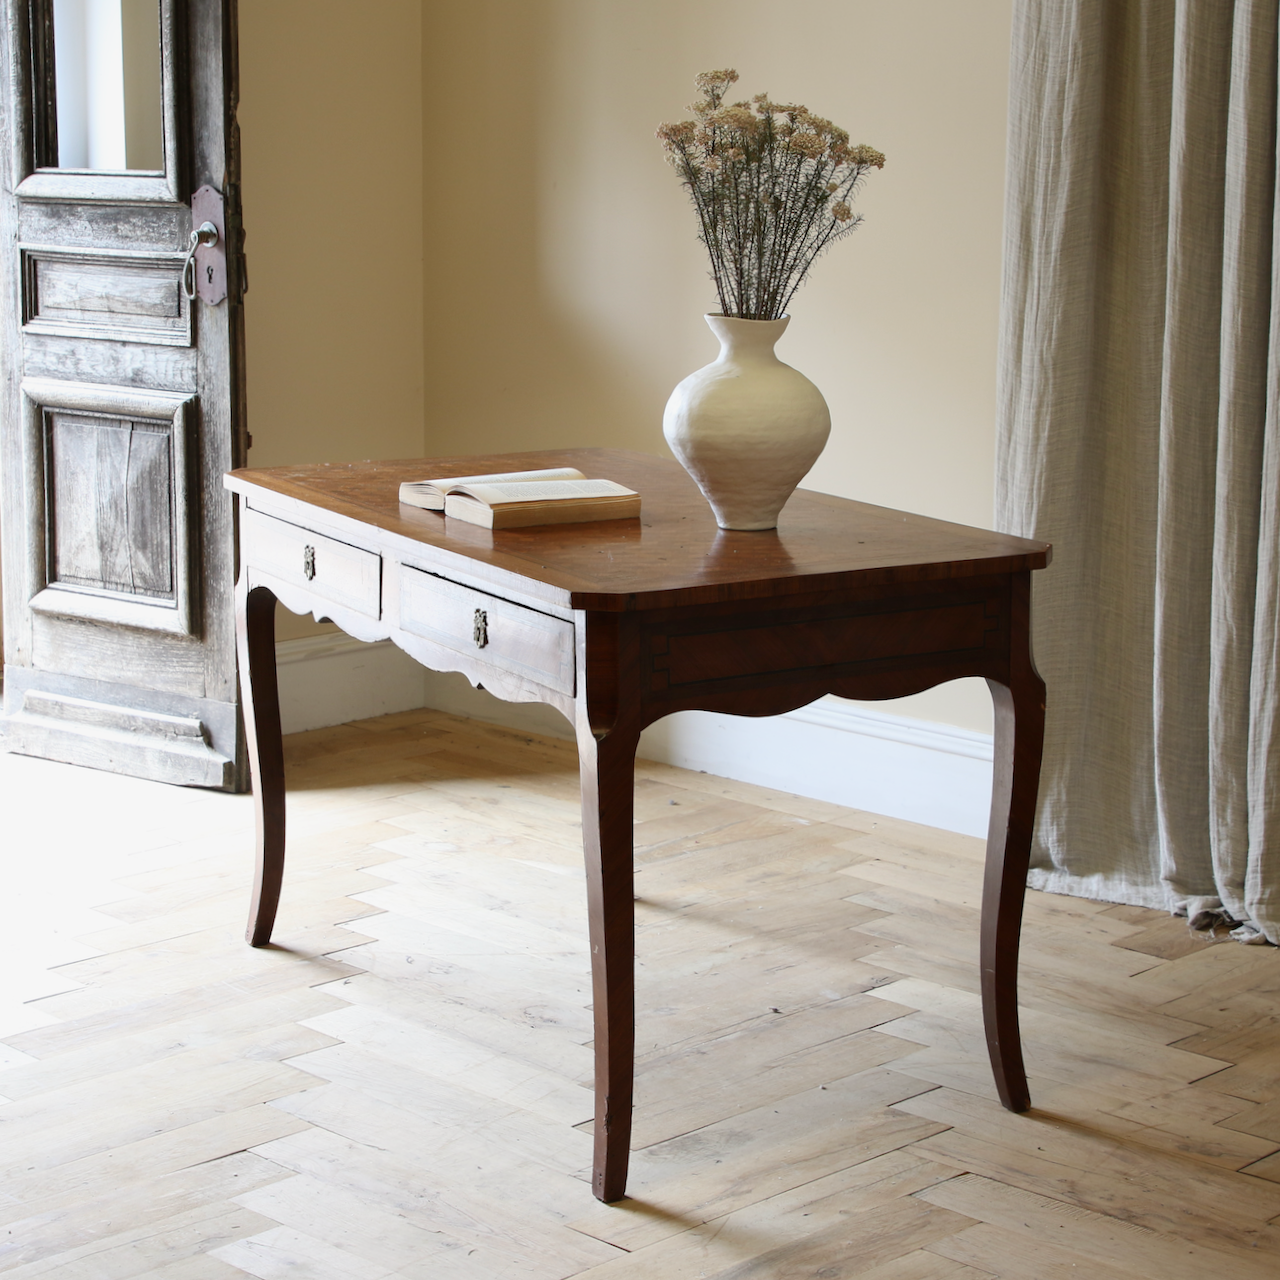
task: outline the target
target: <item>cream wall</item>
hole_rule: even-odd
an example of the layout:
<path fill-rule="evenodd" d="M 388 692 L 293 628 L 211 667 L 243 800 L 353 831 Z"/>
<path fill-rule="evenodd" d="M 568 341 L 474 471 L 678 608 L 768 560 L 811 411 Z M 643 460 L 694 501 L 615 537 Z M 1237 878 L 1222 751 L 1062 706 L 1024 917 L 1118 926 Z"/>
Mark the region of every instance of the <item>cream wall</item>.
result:
<path fill-rule="evenodd" d="M 716 306 L 690 208 L 652 133 L 660 121 L 685 117 L 697 71 L 731 65 L 742 74 L 737 91 L 803 102 L 889 155 L 885 170 L 871 175 L 859 204 L 867 223 L 821 262 L 790 308 L 794 318 L 778 352 L 818 383 L 832 407 L 832 441 L 805 484 L 812 488 L 982 526 L 991 523 L 994 404 L 1010 3 L 1003 0 L 736 0 L 474 0 L 424 4 L 426 442 L 429 453 L 603 443 L 662 453 L 661 410 L 673 385 L 717 351 L 700 315 Z M 990 696 L 976 680 L 905 700 L 889 709 L 989 730 Z"/>
<path fill-rule="evenodd" d="M 418 456 L 423 453 L 422 0 L 383 0 L 357 7 L 349 0 L 239 0 L 243 184 L 250 286 L 246 300 L 250 465 Z M 319 628 L 280 609 L 277 633 L 282 638 L 315 633 Z"/>
<path fill-rule="evenodd" d="M 1010 0 L 636 0 L 385 0 L 359 8 L 334 0 L 241 0 L 242 119 L 251 287 L 248 306 L 252 464 L 599 443 L 664 453 L 660 415 L 671 386 L 716 353 L 700 314 L 716 305 L 687 203 L 652 134 L 659 121 L 683 117 L 698 70 L 735 65 L 742 91 L 802 101 L 889 155 L 860 198 L 867 223 L 823 260 L 791 306 L 794 320 L 778 351 L 821 386 L 833 410 L 833 437 L 807 486 L 980 526 L 991 523 L 995 370 Z M 883 707 L 979 729 L 990 727 L 989 697 L 974 681 Z"/>

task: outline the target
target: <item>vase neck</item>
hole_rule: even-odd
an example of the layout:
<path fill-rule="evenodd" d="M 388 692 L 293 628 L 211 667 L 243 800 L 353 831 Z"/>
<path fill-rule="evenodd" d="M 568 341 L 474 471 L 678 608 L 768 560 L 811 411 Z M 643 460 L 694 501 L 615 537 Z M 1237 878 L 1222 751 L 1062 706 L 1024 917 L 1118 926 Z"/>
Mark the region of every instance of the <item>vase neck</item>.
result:
<path fill-rule="evenodd" d="M 722 345 L 719 360 L 736 362 L 746 360 L 777 360 L 773 347 L 789 325 L 789 315 L 775 320 L 754 320 L 707 313 L 705 320 Z"/>

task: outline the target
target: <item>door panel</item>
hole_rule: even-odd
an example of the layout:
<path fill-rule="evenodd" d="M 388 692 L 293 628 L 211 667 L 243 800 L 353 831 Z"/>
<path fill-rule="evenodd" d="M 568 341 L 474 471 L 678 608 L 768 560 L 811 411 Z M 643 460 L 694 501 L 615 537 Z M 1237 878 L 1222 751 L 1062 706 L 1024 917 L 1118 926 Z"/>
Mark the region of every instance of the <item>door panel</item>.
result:
<path fill-rule="evenodd" d="M 156 348 L 140 351 L 120 343 L 83 344 L 67 344 L 57 340 L 47 340 L 40 334 L 26 334 L 23 341 L 23 360 L 26 376 L 34 378 L 66 378 L 73 381 L 173 389 L 195 388 L 198 382 L 197 353 L 193 348 Z"/>
<path fill-rule="evenodd" d="M 75 247 L 162 251 L 166 249 L 184 253 L 190 228 L 190 205 L 104 205 L 62 200 L 56 202 L 21 201 L 18 208 L 18 229 L 20 242 L 35 244 L 58 244 Z"/>
<path fill-rule="evenodd" d="M 231 590 L 234 562 L 234 516 L 220 476 L 244 459 L 243 274 L 237 128 L 234 0 L 8 0 L 9 85 L 4 92 L 5 131 L 14 148 L 0 216 L 3 514 L 5 661 L 3 740 L 7 749 L 190 785 L 239 787 L 245 780 L 239 724 Z M 206 185 L 224 199 L 229 296 L 215 305 L 188 299 L 181 280 L 192 228 L 191 194 Z M 120 66 L 111 102 L 90 110 L 72 76 L 118 37 Z M 161 82 L 133 92 L 129 65 L 161 70 Z"/>
<path fill-rule="evenodd" d="M 168 424 L 53 411 L 47 415 L 46 468 L 46 526 L 50 586 L 81 592 L 86 588 L 116 596 L 174 601 L 175 571 L 173 560 L 173 442 Z"/>
<path fill-rule="evenodd" d="M 194 551 L 200 546 L 200 512 L 193 496 L 191 442 L 198 414 L 194 395 L 27 378 L 21 385 L 26 414 L 27 473 L 31 479 L 26 537 L 31 550 L 30 608 L 39 614 L 88 619 L 136 629 L 196 637 L 201 634 Z"/>
<path fill-rule="evenodd" d="M 39 333 L 188 347 L 192 344 L 191 308 L 180 281 L 184 255 L 144 254 L 118 250 L 78 251 L 24 244 L 19 246 L 23 288 L 23 334 Z"/>

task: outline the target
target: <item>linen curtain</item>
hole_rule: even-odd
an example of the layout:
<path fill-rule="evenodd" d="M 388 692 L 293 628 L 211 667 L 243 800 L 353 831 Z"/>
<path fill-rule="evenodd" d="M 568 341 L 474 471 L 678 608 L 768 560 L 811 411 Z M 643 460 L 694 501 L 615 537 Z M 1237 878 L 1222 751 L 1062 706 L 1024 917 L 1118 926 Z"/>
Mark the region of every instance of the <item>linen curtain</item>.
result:
<path fill-rule="evenodd" d="M 1031 882 L 1035 888 L 1188 912 L 1195 927 L 1228 922 L 1239 940 L 1280 942 L 1280 726 L 1276 719 L 1280 684 L 1280 344 L 1277 227 L 1277 0 L 1019 0 L 1015 3 L 997 463 L 997 519 L 1001 529 L 1054 542 L 1054 564 L 1036 579 L 1035 656 L 1048 685 L 1046 749 Z"/>

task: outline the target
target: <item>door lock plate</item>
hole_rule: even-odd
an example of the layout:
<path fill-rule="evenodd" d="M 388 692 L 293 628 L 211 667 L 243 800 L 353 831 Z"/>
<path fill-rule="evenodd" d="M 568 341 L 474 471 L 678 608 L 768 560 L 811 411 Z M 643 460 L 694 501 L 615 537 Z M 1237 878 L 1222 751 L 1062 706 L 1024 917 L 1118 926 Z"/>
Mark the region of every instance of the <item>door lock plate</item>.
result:
<path fill-rule="evenodd" d="M 208 185 L 203 185 L 193 194 L 191 204 L 193 229 L 208 221 L 218 230 L 217 240 L 210 244 L 199 244 L 194 251 L 194 267 L 196 294 L 207 305 L 217 305 L 227 298 L 226 220 L 224 199 L 219 191 Z"/>

